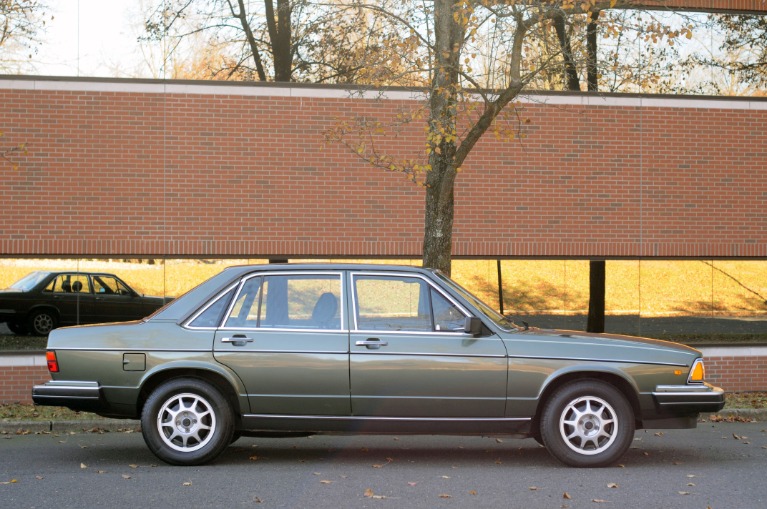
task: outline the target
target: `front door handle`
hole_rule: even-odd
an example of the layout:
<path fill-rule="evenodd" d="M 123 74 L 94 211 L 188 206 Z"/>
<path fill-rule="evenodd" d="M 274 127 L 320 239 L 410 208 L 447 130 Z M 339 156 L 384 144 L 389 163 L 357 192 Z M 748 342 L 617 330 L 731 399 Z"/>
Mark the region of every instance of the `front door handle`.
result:
<path fill-rule="evenodd" d="M 377 338 L 368 338 L 370 339 L 357 341 L 355 343 L 356 346 L 364 346 L 368 349 L 378 349 L 382 346 L 388 346 L 388 341 L 383 341 Z"/>
<path fill-rule="evenodd" d="M 253 339 L 242 334 L 236 334 L 231 337 L 225 337 L 221 339 L 221 343 L 231 343 L 235 346 L 245 346 L 246 343 L 250 343 L 254 341 Z"/>

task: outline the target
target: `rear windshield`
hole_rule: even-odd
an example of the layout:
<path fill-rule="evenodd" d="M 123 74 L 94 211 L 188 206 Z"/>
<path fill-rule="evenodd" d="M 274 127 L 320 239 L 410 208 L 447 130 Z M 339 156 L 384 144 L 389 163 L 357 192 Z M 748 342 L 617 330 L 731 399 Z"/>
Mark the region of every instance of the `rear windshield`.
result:
<path fill-rule="evenodd" d="M 26 292 L 31 290 L 41 281 L 51 273 L 43 271 L 36 271 L 29 274 L 18 281 L 12 284 L 8 289 L 17 291 Z"/>

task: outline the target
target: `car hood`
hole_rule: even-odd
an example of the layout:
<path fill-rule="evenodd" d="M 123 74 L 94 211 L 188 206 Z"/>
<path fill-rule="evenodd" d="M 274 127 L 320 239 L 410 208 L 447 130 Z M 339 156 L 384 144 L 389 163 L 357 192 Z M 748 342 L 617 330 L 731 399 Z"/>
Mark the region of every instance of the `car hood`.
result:
<path fill-rule="evenodd" d="M 540 347 L 543 343 L 549 347 L 545 349 L 552 358 L 591 359 L 612 362 L 674 363 L 690 365 L 694 359 L 701 356 L 700 351 L 685 345 L 655 339 L 616 334 L 590 333 L 579 331 L 531 328 L 513 333 L 507 337 L 506 342 L 510 356 L 525 356 L 540 352 Z"/>

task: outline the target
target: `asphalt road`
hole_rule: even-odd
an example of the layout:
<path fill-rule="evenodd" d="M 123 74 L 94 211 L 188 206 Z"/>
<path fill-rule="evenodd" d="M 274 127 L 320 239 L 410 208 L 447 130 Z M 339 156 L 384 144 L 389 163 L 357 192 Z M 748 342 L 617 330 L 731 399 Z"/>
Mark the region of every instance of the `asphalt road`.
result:
<path fill-rule="evenodd" d="M 492 508 L 726 508 L 761 509 L 767 506 L 767 483 L 763 482 L 767 459 L 767 425 L 763 423 L 700 423 L 696 430 L 638 431 L 631 449 L 617 466 L 601 469 L 575 469 L 562 466 L 532 440 L 456 437 L 391 436 L 317 437 L 294 439 L 242 439 L 231 446 L 214 464 L 198 467 L 172 467 L 160 462 L 147 450 L 139 433 L 97 433 L 10 435 L 0 436 L 0 508 L 142 508 L 147 507 L 242 508 L 430 508 L 451 507 Z"/>

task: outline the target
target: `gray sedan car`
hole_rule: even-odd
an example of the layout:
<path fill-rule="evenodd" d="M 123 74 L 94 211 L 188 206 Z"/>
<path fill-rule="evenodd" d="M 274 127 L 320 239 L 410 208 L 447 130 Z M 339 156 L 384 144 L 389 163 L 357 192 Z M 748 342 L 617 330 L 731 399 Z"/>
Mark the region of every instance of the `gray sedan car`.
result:
<path fill-rule="evenodd" d="M 677 344 L 642 338 L 539 329 L 515 325 L 438 271 L 402 266 L 338 264 L 238 266 L 223 271 L 146 319 L 132 323 L 56 329 L 49 335 L 47 357 L 52 381 L 33 387 L 33 399 L 39 405 L 59 405 L 118 418 L 140 418 L 145 441 L 156 456 L 171 464 L 194 465 L 214 460 L 236 437 L 281 434 L 362 433 L 503 435 L 534 438 L 565 464 L 590 468 L 615 463 L 630 446 L 636 428 L 695 428 L 699 412 L 714 412 L 724 407 L 724 391 L 705 382 L 703 361 L 699 351 Z"/>

